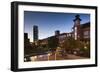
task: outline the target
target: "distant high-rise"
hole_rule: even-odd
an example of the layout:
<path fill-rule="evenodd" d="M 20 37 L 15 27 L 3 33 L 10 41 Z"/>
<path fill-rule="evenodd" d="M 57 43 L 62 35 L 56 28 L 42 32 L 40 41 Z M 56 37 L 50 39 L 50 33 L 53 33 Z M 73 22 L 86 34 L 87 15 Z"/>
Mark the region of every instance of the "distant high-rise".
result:
<path fill-rule="evenodd" d="M 28 33 L 24 33 L 24 39 L 28 39 Z"/>
<path fill-rule="evenodd" d="M 30 39 L 28 37 L 28 33 L 24 33 L 24 42 L 25 44 L 29 44 Z"/>
<path fill-rule="evenodd" d="M 37 41 L 38 39 L 38 26 L 34 25 L 33 28 L 33 42 Z"/>

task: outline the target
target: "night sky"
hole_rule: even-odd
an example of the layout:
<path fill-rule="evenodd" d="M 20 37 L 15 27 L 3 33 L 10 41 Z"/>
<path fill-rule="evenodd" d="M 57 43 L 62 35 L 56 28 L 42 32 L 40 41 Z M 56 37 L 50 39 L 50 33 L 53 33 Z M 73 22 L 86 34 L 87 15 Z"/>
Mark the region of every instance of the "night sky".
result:
<path fill-rule="evenodd" d="M 47 12 L 38 12 L 28 11 L 24 11 L 24 33 L 28 33 L 28 37 L 32 43 L 33 39 L 33 26 L 36 25 L 38 26 L 39 34 L 39 39 L 47 38 L 48 37 L 54 35 L 56 30 L 60 30 L 60 33 L 71 32 L 72 30 L 72 28 L 74 24 L 73 19 L 75 19 L 75 15 L 78 13 L 61 13 Z M 80 14 L 82 13 L 79 14 L 81 19 L 82 19 L 81 24 L 85 23 L 90 21 L 90 14 Z"/>

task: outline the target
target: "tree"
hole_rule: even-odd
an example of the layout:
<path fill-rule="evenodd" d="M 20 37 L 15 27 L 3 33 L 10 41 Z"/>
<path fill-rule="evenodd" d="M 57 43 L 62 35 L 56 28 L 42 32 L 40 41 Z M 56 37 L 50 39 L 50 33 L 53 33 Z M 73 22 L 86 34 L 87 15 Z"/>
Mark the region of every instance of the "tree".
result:
<path fill-rule="evenodd" d="M 58 38 L 55 36 L 51 37 L 49 37 L 48 40 L 48 49 L 49 47 L 51 51 L 55 51 L 59 43 L 58 42 Z"/>
<path fill-rule="evenodd" d="M 67 37 L 63 44 L 63 46 L 62 46 L 66 51 L 74 49 L 77 47 L 76 41 L 71 37 Z"/>

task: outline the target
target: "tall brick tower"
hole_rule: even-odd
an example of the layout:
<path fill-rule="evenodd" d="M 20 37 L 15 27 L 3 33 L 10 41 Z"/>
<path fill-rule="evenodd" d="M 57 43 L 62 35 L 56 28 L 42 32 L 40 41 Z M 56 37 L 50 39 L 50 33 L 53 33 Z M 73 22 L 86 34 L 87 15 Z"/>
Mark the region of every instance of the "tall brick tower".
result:
<path fill-rule="evenodd" d="M 74 23 L 74 27 L 73 28 L 74 32 L 74 36 L 75 40 L 80 39 L 81 35 L 80 31 L 81 33 L 80 24 L 81 18 L 80 20 L 80 15 L 76 15 L 74 21 L 73 19 Z"/>

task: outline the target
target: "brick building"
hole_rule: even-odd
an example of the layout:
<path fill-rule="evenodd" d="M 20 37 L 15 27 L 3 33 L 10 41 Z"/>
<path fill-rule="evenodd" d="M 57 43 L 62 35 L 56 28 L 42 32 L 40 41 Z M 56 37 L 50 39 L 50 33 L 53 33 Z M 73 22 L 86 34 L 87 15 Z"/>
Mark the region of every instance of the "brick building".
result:
<path fill-rule="evenodd" d="M 80 15 L 76 15 L 74 21 L 73 19 L 74 24 L 72 28 L 72 31 L 68 33 L 67 32 L 63 33 L 59 33 L 61 32 L 58 30 L 55 31 L 55 35 L 45 38 L 41 40 L 38 40 L 39 44 L 44 45 L 48 44 L 48 38 L 53 37 L 57 37 L 59 41 L 59 44 L 62 44 L 65 40 L 67 37 L 71 37 L 75 39 L 75 40 L 79 40 L 85 42 L 83 41 L 88 42 L 90 41 L 90 22 L 89 22 L 82 24 L 81 25 L 82 18 L 81 20 Z"/>

